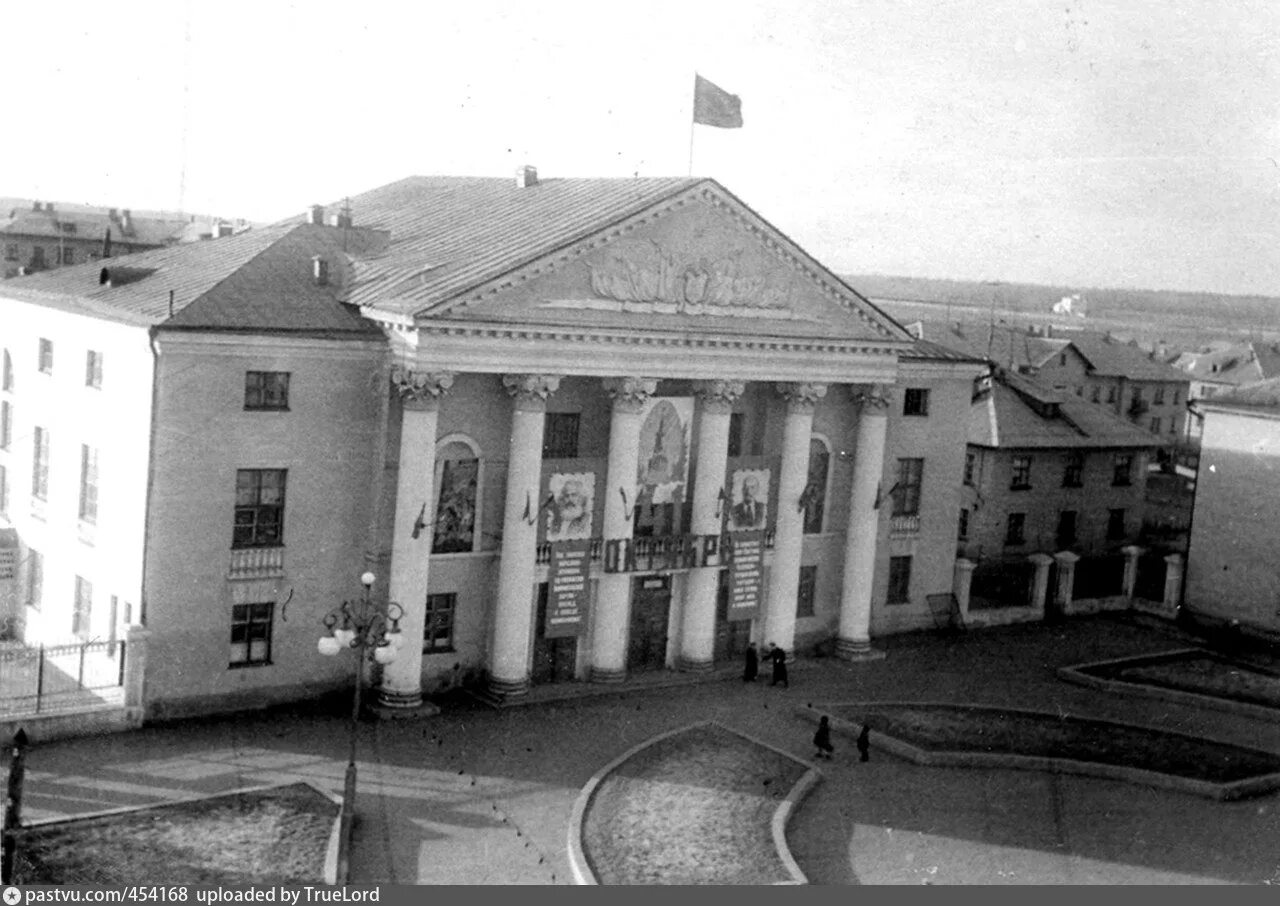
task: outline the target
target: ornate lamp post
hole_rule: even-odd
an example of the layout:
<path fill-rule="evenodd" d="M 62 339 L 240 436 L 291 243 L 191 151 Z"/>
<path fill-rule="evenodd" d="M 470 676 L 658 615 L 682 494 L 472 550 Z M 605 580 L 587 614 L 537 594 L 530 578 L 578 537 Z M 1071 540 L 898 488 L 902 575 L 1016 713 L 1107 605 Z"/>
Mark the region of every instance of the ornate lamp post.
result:
<path fill-rule="evenodd" d="M 352 601 L 343 601 L 340 607 L 326 615 L 322 621 L 328 633 L 318 640 L 318 650 L 322 655 L 335 656 L 346 647 L 357 651 L 348 765 L 346 769 L 340 834 L 342 842 L 339 861 L 339 878 L 346 878 L 351 825 L 353 816 L 356 781 L 356 752 L 364 672 L 368 657 L 383 665 L 392 662 L 403 642 L 403 634 L 398 627 L 404 611 L 397 603 L 374 601 L 371 590 L 377 578 L 372 572 L 365 572 L 360 579 L 364 589 L 362 598 Z"/>

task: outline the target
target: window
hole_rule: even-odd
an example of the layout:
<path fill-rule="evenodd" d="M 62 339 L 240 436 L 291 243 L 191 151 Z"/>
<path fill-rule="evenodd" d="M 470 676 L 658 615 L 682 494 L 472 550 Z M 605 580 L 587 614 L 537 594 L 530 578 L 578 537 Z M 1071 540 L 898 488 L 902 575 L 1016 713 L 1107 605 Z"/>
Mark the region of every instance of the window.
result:
<path fill-rule="evenodd" d="M 1172 392 L 1171 404 L 1175 406 L 1179 404 L 1180 395 L 1180 391 L 1175 388 Z"/>
<path fill-rule="evenodd" d="M 1082 486 L 1082 479 L 1084 464 L 1084 453 L 1079 451 L 1071 451 L 1066 454 L 1066 463 L 1064 469 L 1062 487 L 1078 488 Z"/>
<path fill-rule="evenodd" d="M 727 456 L 732 457 L 742 456 L 743 449 L 742 444 L 743 436 L 744 412 L 734 412 L 730 414 L 728 445 Z"/>
<path fill-rule="evenodd" d="M 1005 541 L 1005 545 L 1020 545 L 1025 543 L 1025 513 L 1009 513 Z"/>
<path fill-rule="evenodd" d="M 53 345 L 52 341 L 44 338 L 39 338 L 38 361 L 38 368 L 40 372 L 51 375 L 53 367 Z"/>
<path fill-rule="evenodd" d="M 1066 366 L 1067 362 L 1067 356 L 1065 353 L 1061 353 L 1059 357 L 1059 366 Z"/>
<path fill-rule="evenodd" d="M 1134 387 L 1131 400 L 1131 408 L 1137 409 L 1144 405 L 1143 395 L 1141 387 Z"/>
<path fill-rule="evenodd" d="M 2 390 L 11 392 L 14 388 L 12 359 L 9 350 L 5 349 L 3 355 L 3 379 Z"/>
<path fill-rule="evenodd" d="M 232 548 L 282 546 L 283 513 L 285 501 L 286 469 L 243 469 L 237 471 L 235 507 Z"/>
<path fill-rule="evenodd" d="M 1163 405 L 1164 403 L 1165 388 L 1162 386 L 1156 386 L 1153 391 L 1153 399 L 1152 401 L 1153 405 Z"/>
<path fill-rule="evenodd" d="M 1077 515 L 1076 511 L 1065 510 L 1060 513 L 1057 531 L 1057 545 L 1059 549 L 1064 549 L 1073 545 L 1076 540 L 1076 533 Z"/>
<path fill-rule="evenodd" d="M 1116 390 L 1115 386 L 1109 386 L 1108 389 L 1107 398 L 1107 402 L 1113 404 L 1116 402 Z"/>
<path fill-rule="evenodd" d="M 423 643 L 423 653 L 449 652 L 454 650 L 452 642 L 456 607 L 456 593 L 440 593 L 427 595 Z"/>
<path fill-rule="evenodd" d="M 1114 460 L 1113 486 L 1127 486 L 1131 484 L 1131 475 L 1133 460 L 1133 454 L 1129 453 L 1116 453 Z"/>
<path fill-rule="evenodd" d="M 922 388 L 909 388 L 905 390 L 903 416 L 928 416 L 929 390 Z"/>
<path fill-rule="evenodd" d="M 0 400 L 0 449 L 8 450 L 10 446 L 12 434 L 12 407 L 8 400 Z"/>
<path fill-rule="evenodd" d="M 103 357 L 102 353 L 92 350 L 88 350 L 86 357 L 86 373 L 85 382 L 86 386 L 101 389 L 102 379 Z"/>
<path fill-rule="evenodd" d="M 48 490 L 49 456 L 50 437 L 47 429 L 37 426 L 34 429 L 33 452 L 32 496 L 40 500 L 47 500 Z"/>
<path fill-rule="evenodd" d="M 1084 385 L 1077 385 L 1075 388 L 1076 396 L 1083 398 L 1084 394 Z"/>
<path fill-rule="evenodd" d="M 887 603 L 892 604 L 898 604 L 909 603 L 909 593 L 912 557 L 908 556 L 892 556 L 889 562 L 889 583 Z"/>
<path fill-rule="evenodd" d="M 898 459 L 898 472 L 897 481 L 893 489 L 893 516 L 917 515 L 919 513 L 922 479 L 923 459 L 918 458 Z"/>
<path fill-rule="evenodd" d="M 15 261 L 19 260 L 19 246 L 15 243 L 10 243 L 5 245 L 5 260 L 11 261 Z"/>
<path fill-rule="evenodd" d="M 247 371 L 245 379 L 244 409 L 263 411 L 286 411 L 290 408 L 288 396 L 290 372 Z"/>
<path fill-rule="evenodd" d="M 967 540 L 969 532 L 970 511 L 966 508 L 961 508 L 959 512 L 959 517 L 958 532 L 957 536 L 959 540 Z"/>
<path fill-rule="evenodd" d="M 543 449 L 543 457 L 550 459 L 569 459 L 578 457 L 578 442 L 580 418 L 578 413 L 550 413 L 546 413 Z"/>
<path fill-rule="evenodd" d="M 43 600 L 43 555 L 33 548 L 28 550 L 27 569 L 26 606 L 34 610 L 40 610 Z"/>
<path fill-rule="evenodd" d="M 78 575 L 75 578 L 75 597 L 72 618 L 71 632 L 73 636 L 83 641 L 87 641 L 91 634 L 92 584 Z"/>
<path fill-rule="evenodd" d="M 1093 403 L 1100 403 L 1101 399 L 1101 387 L 1098 385 L 1093 385 L 1092 390 L 1091 399 Z"/>
<path fill-rule="evenodd" d="M 1169 420 L 1169 434 L 1176 434 L 1178 430 L 1177 421 L 1177 417 L 1171 417 Z"/>
<path fill-rule="evenodd" d="M 1151 418 L 1150 423 L 1150 430 L 1155 434 L 1160 434 L 1162 429 L 1162 419 L 1157 416 Z"/>
<path fill-rule="evenodd" d="M 88 523 L 96 523 L 97 515 L 98 483 L 98 450 L 87 445 L 82 445 L 82 462 L 79 507 L 79 519 Z"/>
<path fill-rule="evenodd" d="M 267 665 L 271 663 L 271 649 L 274 602 L 233 604 L 229 656 L 229 667 Z"/>
<path fill-rule="evenodd" d="M 815 594 L 817 565 L 808 565 L 800 568 L 797 596 L 796 617 L 812 617 L 815 613 Z"/>
<path fill-rule="evenodd" d="M 829 463 L 829 453 L 825 443 L 817 438 L 810 441 L 810 453 L 808 469 L 808 479 L 804 493 L 805 510 L 803 530 L 805 534 L 817 534 L 823 530 L 823 522 Z"/>
<path fill-rule="evenodd" d="M 1016 490 L 1030 489 L 1030 484 L 1032 457 L 1028 456 L 1013 456 L 1012 461 L 1012 470 L 1011 489 Z"/>
<path fill-rule="evenodd" d="M 61 263 L 64 265 L 70 265 L 75 263 L 74 247 L 63 247 L 61 250 Z"/>
<path fill-rule="evenodd" d="M 1110 509 L 1109 513 L 1107 529 L 1107 540 L 1122 540 L 1126 537 L 1125 522 L 1126 509 L 1120 508 L 1118 509 Z"/>
<path fill-rule="evenodd" d="M 963 477 L 963 484 L 970 486 L 974 486 L 975 482 L 977 462 L 977 453 L 971 451 L 966 453 Z"/>
<path fill-rule="evenodd" d="M 42 269 L 46 267 L 45 254 L 43 246 L 33 246 L 32 251 L 31 266 L 36 269 Z"/>

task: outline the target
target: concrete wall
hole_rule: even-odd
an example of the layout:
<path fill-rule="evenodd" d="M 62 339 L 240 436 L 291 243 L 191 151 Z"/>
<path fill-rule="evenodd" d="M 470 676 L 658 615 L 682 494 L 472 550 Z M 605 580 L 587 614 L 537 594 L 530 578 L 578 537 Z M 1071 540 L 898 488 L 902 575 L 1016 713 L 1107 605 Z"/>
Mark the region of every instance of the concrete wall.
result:
<path fill-rule="evenodd" d="M 386 392 L 382 342 L 318 340 L 163 332 L 160 339 L 154 468 L 148 535 L 145 620 L 151 636 L 146 695 L 149 717 L 165 717 L 190 711 L 224 710 L 294 697 L 348 683 L 355 667 L 352 654 L 325 659 L 315 650 L 323 616 L 346 599 L 359 598 L 377 469 L 381 408 Z M 229 579 L 237 469 L 287 469 L 281 574 Z M 233 604 L 275 601 L 271 664 L 229 668 L 230 623 Z M 245 371 L 290 371 L 289 411 L 244 411 Z M 385 594 L 387 575 L 380 575 L 374 592 Z"/>
<path fill-rule="evenodd" d="M 1206 413 L 1187 562 L 1187 577 L 1184 605 L 1191 613 L 1219 620 L 1239 620 L 1242 626 L 1272 633 L 1280 631 L 1280 538 L 1276 515 L 1280 510 L 1280 418 L 1211 410 Z"/>

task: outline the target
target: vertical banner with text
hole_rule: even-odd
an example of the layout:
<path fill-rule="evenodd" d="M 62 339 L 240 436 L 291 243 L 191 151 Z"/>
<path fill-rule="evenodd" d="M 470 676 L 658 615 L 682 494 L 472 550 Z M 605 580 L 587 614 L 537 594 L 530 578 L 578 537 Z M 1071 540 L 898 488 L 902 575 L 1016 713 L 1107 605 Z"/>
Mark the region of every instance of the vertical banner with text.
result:
<path fill-rule="evenodd" d="M 735 532 L 729 536 L 732 549 L 729 576 L 729 591 L 728 620 L 733 621 L 753 619 L 758 615 L 762 595 L 764 531 Z"/>
<path fill-rule="evenodd" d="M 591 540 L 581 540 L 553 542 L 550 546 L 550 562 L 548 574 L 548 604 L 546 614 L 545 638 L 578 637 L 583 631 L 588 600 L 588 578 Z"/>

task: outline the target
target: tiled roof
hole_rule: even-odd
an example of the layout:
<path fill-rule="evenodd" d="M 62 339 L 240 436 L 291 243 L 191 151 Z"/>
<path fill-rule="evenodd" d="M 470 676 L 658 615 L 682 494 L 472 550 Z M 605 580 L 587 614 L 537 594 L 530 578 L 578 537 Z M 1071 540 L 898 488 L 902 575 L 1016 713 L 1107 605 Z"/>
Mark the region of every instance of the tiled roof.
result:
<path fill-rule="evenodd" d="M 1122 376 L 1132 380 L 1185 382 L 1189 379 L 1185 373 L 1133 346 L 1110 339 L 1102 335 L 1084 332 L 1070 337 L 1070 342 L 1085 358 L 1092 367 L 1094 373 L 1106 376 Z"/>
<path fill-rule="evenodd" d="M 1086 402 L 1072 395 L 1052 390 L 1026 378 L 1005 374 L 993 380 L 990 392 L 982 395 L 971 406 L 967 438 L 969 444 L 1010 449 L 1037 448 L 1077 449 L 1092 448 L 1150 448 L 1159 442 L 1149 433 L 1135 426 L 1101 406 Z M 1050 414 L 1055 404 L 1058 414 Z"/>
<path fill-rule="evenodd" d="M 1200 409 L 1219 409 L 1262 412 L 1280 417 L 1280 376 L 1246 385 L 1210 398 L 1196 401 L 1194 405 Z"/>

